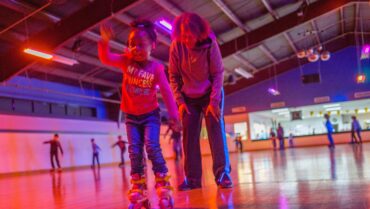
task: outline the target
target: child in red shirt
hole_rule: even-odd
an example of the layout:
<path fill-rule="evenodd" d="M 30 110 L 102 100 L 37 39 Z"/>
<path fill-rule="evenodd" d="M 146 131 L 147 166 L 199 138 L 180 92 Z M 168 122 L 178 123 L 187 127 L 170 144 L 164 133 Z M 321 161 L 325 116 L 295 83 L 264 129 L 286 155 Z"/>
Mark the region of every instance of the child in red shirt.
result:
<path fill-rule="evenodd" d="M 149 203 L 144 190 L 146 189 L 144 172 L 143 157 L 143 149 L 145 144 L 148 157 L 152 162 L 156 181 L 155 187 L 160 200 L 159 204 L 160 208 L 169 208 L 173 207 L 173 200 L 170 193 L 172 189 L 169 183 L 167 174 L 168 170 L 161 149 L 159 142 L 160 130 L 160 120 L 159 107 L 157 97 L 157 88 L 159 88 L 168 111 L 170 120 L 175 124 L 179 124 L 179 119 L 176 105 L 165 74 L 163 65 L 155 61 L 149 60 L 150 55 L 156 44 L 156 33 L 154 29 L 154 25 L 148 21 L 142 20 L 131 23 L 131 29 L 128 39 L 128 50 L 123 54 L 119 54 L 111 53 L 108 46 L 109 41 L 113 35 L 112 30 L 105 25 L 100 28 L 102 39 L 99 43 L 99 58 L 105 64 L 113 66 L 122 69 L 123 74 L 122 91 L 121 110 L 127 114 L 125 120 L 129 146 L 129 155 L 131 163 L 131 176 L 132 187 L 128 196 L 131 203 L 131 207 L 149 207 Z"/>

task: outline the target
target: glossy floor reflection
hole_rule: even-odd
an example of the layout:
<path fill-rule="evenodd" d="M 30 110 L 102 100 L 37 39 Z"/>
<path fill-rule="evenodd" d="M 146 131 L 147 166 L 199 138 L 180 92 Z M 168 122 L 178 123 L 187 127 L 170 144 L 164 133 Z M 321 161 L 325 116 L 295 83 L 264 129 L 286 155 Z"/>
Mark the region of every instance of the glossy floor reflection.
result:
<path fill-rule="evenodd" d="M 330 209 L 345 208 L 370 208 L 370 143 L 362 145 L 338 145 L 335 150 L 330 150 L 326 147 L 320 147 L 289 149 L 284 151 L 264 151 L 230 155 L 233 169 L 232 176 L 235 185 L 234 189 L 217 189 L 211 169 L 211 157 L 203 157 L 204 175 L 202 189 L 185 192 L 174 191 L 175 204 L 176 208 L 277 208 L 281 209 L 302 208 L 326 208 Z M 26 208 L 30 209 L 71 208 L 102 208 L 106 209 L 127 208 L 128 204 L 126 197 L 129 186 L 129 169 L 128 164 L 126 168 L 108 167 L 97 170 L 90 169 L 51 174 L 49 173 L 18 177 L 0 177 L 0 208 Z M 183 171 L 182 166 L 171 160 L 167 162 L 172 176 L 172 184 L 177 185 L 182 181 Z M 148 181 L 150 197 L 153 207 L 157 208 L 157 198 L 153 189 L 153 177 L 148 170 L 149 177 Z"/>

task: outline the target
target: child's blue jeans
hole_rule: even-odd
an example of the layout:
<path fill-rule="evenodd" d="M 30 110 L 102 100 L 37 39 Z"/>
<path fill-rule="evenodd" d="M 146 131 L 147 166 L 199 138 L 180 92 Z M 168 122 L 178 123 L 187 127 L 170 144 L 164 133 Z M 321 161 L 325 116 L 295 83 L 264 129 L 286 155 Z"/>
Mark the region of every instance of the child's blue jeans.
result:
<path fill-rule="evenodd" d="M 126 128 L 129 145 L 128 151 L 131 163 L 131 174 L 144 174 L 143 154 L 144 144 L 149 159 L 151 160 L 153 166 L 152 169 L 155 173 L 167 173 L 168 171 L 165 161 L 163 157 L 162 152 L 159 141 L 160 133 L 160 119 L 159 108 L 151 112 L 141 115 L 136 115 L 126 114 Z"/>

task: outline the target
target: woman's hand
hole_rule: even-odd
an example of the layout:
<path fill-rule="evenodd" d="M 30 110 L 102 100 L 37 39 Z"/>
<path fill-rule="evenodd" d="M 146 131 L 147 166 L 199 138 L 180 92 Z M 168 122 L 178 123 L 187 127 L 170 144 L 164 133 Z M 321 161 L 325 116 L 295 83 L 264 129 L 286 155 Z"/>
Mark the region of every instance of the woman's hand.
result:
<path fill-rule="evenodd" d="M 183 114 L 186 113 L 190 115 L 191 114 L 186 104 L 184 103 L 179 106 L 179 111 L 180 119 L 183 119 Z"/>
<path fill-rule="evenodd" d="M 206 115 L 207 117 L 210 113 L 218 122 L 220 120 L 221 116 L 221 111 L 219 107 L 220 106 L 216 106 L 209 104 L 206 110 Z"/>

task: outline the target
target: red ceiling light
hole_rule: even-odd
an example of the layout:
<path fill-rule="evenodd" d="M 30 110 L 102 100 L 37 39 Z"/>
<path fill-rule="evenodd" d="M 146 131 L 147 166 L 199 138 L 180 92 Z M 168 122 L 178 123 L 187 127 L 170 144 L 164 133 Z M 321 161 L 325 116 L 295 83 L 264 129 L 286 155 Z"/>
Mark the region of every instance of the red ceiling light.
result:
<path fill-rule="evenodd" d="M 28 48 L 27 48 L 23 50 L 25 53 L 35 56 L 45 59 L 50 60 L 61 63 L 67 65 L 72 66 L 79 63 L 77 60 L 71 59 L 63 56 L 57 55 L 52 55 L 47 53 L 32 49 Z"/>
<path fill-rule="evenodd" d="M 306 50 L 304 50 L 304 49 L 297 52 L 297 54 L 296 54 L 299 59 L 308 58 L 306 59 L 310 62 L 315 62 L 321 59 L 323 61 L 327 61 L 330 59 L 331 55 L 329 51 L 324 50 L 323 46 L 320 45 L 316 47 L 312 47 Z"/>
<path fill-rule="evenodd" d="M 358 74 L 356 78 L 357 83 L 360 83 L 358 84 L 363 83 L 364 83 L 366 79 L 366 76 L 363 74 Z"/>

